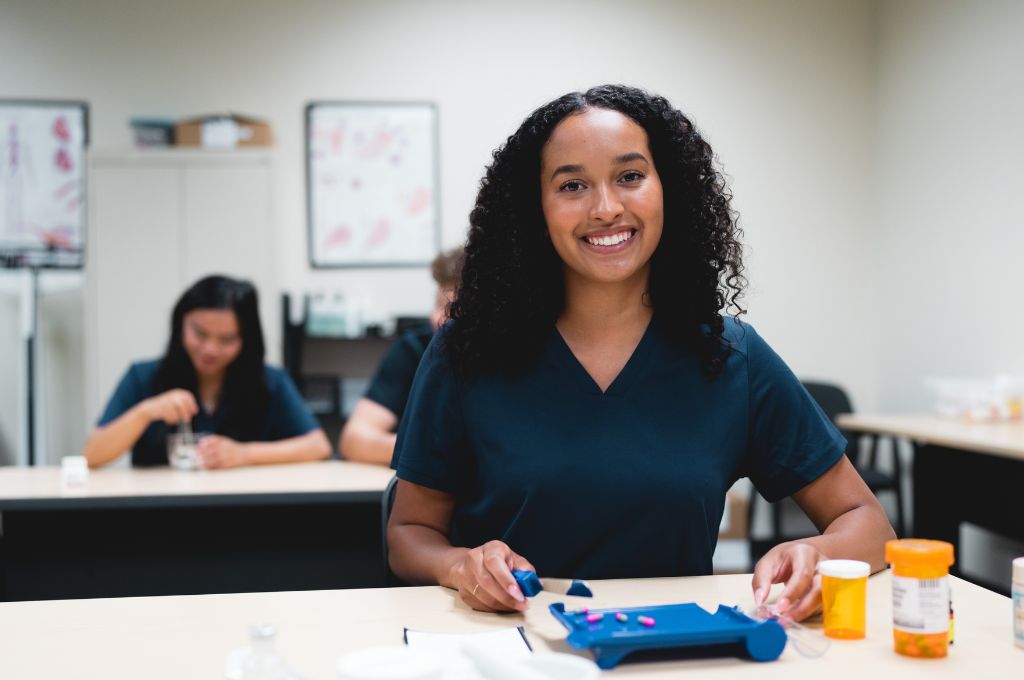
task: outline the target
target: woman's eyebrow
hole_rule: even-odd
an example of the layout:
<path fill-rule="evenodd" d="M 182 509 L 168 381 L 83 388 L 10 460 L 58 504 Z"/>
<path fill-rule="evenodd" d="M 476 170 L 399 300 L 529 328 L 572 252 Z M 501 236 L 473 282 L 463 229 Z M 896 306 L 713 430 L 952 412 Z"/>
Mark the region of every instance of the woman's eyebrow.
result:
<path fill-rule="evenodd" d="M 554 171 L 551 176 L 552 179 L 560 174 L 573 174 L 583 172 L 583 165 L 577 164 L 566 165 L 558 166 Z"/>
<path fill-rule="evenodd" d="M 631 152 L 615 157 L 613 160 L 613 164 L 622 164 L 637 161 L 641 161 L 649 164 L 648 160 L 641 152 Z"/>
<path fill-rule="evenodd" d="M 611 163 L 618 165 L 638 161 L 650 164 L 649 160 L 640 152 L 630 152 L 613 158 Z M 577 164 L 569 164 L 559 166 L 554 170 L 551 176 L 552 179 L 560 174 L 571 174 L 583 172 L 584 168 L 583 165 Z"/>

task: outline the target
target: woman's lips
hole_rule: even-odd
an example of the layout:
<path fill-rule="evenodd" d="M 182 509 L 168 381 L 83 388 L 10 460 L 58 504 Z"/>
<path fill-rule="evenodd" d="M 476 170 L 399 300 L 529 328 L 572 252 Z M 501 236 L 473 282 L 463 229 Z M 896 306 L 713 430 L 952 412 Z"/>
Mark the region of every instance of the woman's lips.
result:
<path fill-rule="evenodd" d="M 635 238 L 638 233 L 637 229 L 629 228 L 621 230 L 592 235 L 585 235 L 580 237 L 580 241 L 590 250 L 600 253 L 607 254 L 620 252 L 626 249 L 634 242 Z"/>

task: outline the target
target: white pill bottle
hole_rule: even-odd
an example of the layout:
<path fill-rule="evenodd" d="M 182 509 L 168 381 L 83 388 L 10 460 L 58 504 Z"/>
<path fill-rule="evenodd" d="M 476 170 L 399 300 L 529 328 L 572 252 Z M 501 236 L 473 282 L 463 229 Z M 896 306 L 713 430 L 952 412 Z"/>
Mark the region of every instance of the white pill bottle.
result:
<path fill-rule="evenodd" d="M 1014 630 L 1015 644 L 1019 647 L 1024 648 L 1024 557 L 1020 557 L 1013 560 L 1012 579 L 1012 595 L 1014 618 Z"/>

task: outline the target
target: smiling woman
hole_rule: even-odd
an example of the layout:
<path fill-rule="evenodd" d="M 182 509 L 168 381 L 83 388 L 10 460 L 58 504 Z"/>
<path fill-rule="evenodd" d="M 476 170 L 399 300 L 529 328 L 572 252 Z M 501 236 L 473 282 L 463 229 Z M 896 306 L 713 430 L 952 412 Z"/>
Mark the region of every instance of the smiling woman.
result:
<path fill-rule="evenodd" d="M 116 389 L 83 451 L 91 466 L 106 464 L 131 448 L 133 465 L 156 465 L 168 463 L 166 441 L 170 428 L 186 422 L 193 431 L 211 433 L 200 439 L 195 449 L 201 466 L 212 470 L 249 464 L 291 462 L 328 457 L 331 446 L 286 373 L 263 364 L 264 344 L 255 289 L 250 283 L 214 275 L 201 280 L 184 293 L 174 308 L 171 321 L 171 336 L 163 359 L 134 363 Z"/>
<path fill-rule="evenodd" d="M 846 442 L 767 343 L 748 325 L 736 320 L 744 280 L 738 231 L 712 150 L 685 116 L 660 97 L 626 86 L 604 86 L 564 96 L 536 110 L 494 155 L 472 213 L 462 281 L 450 310 L 451 322 L 438 334 L 422 360 L 398 435 L 393 464 L 400 480 L 388 531 L 390 565 L 397 575 L 413 583 L 439 583 L 457 589 L 466 604 L 481 610 L 522 610 L 527 606 L 510 570 L 535 568 L 544 576 L 595 579 L 709 574 L 727 488 L 744 475 L 771 501 L 793 495 L 824 535 L 778 546 L 757 563 L 753 599 L 763 602 L 772 583 L 786 582 L 779 609 L 801 619 L 821 606 L 814 568 L 823 558 L 853 558 L 884 568 L 883 542 L 894 535 L 880 506 L 844 456 Z"/>

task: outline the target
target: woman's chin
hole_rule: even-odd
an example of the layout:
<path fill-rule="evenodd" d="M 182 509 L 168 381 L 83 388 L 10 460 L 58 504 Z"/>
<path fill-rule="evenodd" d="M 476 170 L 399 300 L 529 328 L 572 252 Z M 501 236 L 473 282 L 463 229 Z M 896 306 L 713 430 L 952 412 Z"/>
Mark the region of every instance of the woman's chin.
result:
<path fill-rule="evenodd" d="M 202 377 L 215 377 L 223 372 L 224 368 L 220 363 L 210 363 L 194 362 L 195 369 L 197 374 Z"/>
<path fill-rule="evenodd" d="M 635 281 L 639 277 L 645 277 L 648 272 L 647 267 L 633 263 L 604 263 L 604 266 L 593 266 L 574 271 L 575 276 L 588 284 L 608 285 L 623 284 Z"/>

